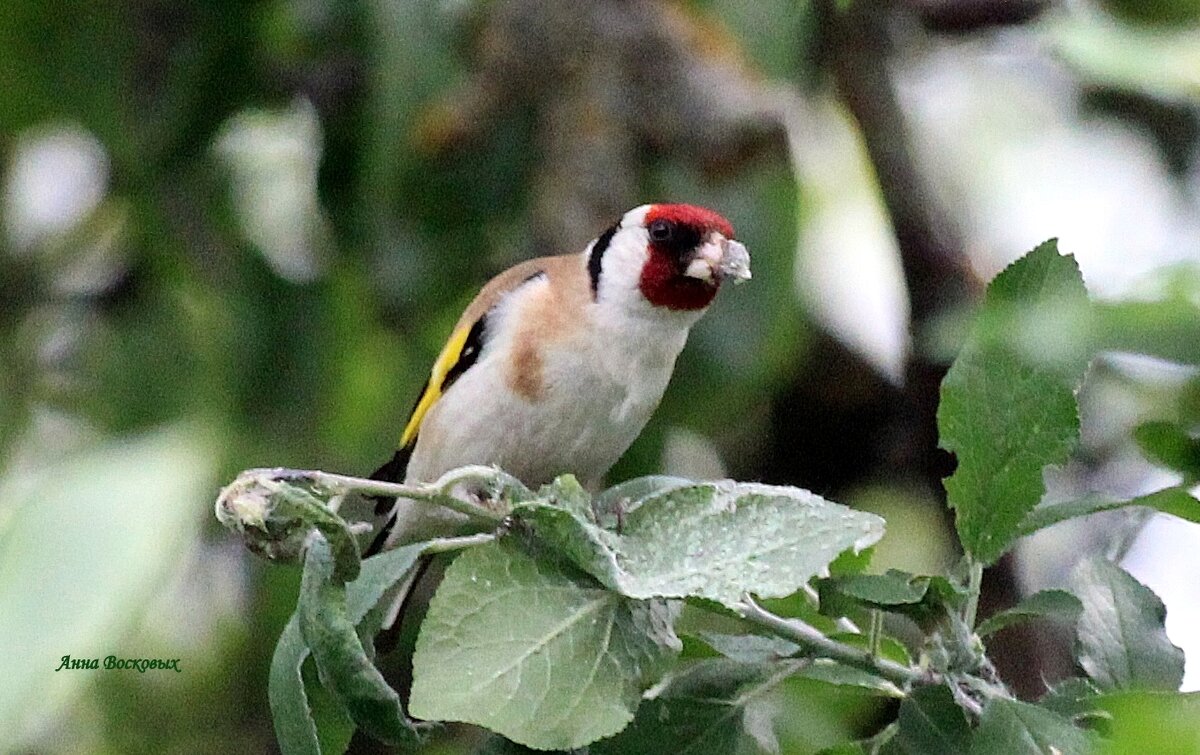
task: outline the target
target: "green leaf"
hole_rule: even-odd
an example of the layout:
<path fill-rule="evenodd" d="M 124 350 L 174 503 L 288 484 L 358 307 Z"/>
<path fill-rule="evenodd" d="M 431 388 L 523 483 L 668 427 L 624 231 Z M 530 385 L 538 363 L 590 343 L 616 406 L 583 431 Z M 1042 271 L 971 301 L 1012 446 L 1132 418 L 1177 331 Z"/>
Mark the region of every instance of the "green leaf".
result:
<path fill-rule="evenodd" d="M 899 570 L 890 570 L 882 575 L 855 575 L 822 579 L 817 582 L 821 613 L 828 616 L 845 616 L 857 609 L 876 609 L 908 616 L 919 623 L 937 619 L 945 615 L 946 608 L 960 605 L 966 593 L 944 577 L 915 576 Z"/>
<path fill-rule="evenodd" d="M 1170 422 L 1161 421 L 1143 423 L 1134 430 L 1134 438 L 1143 451 L 1153 462 L 1180 472 L 1189 480 L 1200 480 L 1200 439 L 1189 434 L 1183 427 Z"/>
<path fill-rule="evenodd" d="M 1046 692 L 1038 702 L 1038 706 L 1075 721 L 1082 719 L 1103 717 L 1107 715 L 1101 710 L 1099 701 L 1100 691 L 1087 678 L 1073 677 L 1062 681 Z"/>
<path fill-rule="evenodd" d="M 694 481 L 686 478 L 663 475 L 649 475 L 628 480 L 608 488 L 594 497 L 592 506 L 598 514 L 615 512 L 619 509 L 630 511 L 638 506 L 644 500 L 650 497 L 663 494 L 672 490 L 693 485 Z"/>
<path fill-rule="evenodd" d="M 796 676 L 839 686 L 854 687 L 874 693 L 890 697 L 903 698 L 904 694 L 894 683 L 863 670 L 848 666 L 829 659 L 820 658 L 813 660 L 799 671 Z"/>
<path fill-rule="evenodd" d="M 1162 295 L 1156 299 L 1096 303 L 1093 308 L 1091 328 L 1093 349 L 1140 353 L 1183 364 L 1200 365 L 1200 287 L 1200 266 L 1166 268 L 1159 283 Z"/>
<path fill-rule="evenodd" d="M 589 748 L 591 755 L 642 755 L 671 752 L 675 755 L 701 755 L 738 752 L 739 744 L 748 739 L 744 723 L 747 709 L 767 696 L 803 665 L 803 661 L 788 661 L 778 664 L 745 664 L 723 659 L 712 659 L 694 664 L 681 672 L 657 696 L 642 703 L 634 722 L 617 736 L 597 743 Z"/>
<path fill-rule="evenodd" d="M 1193 522 L 1200 522 L 1200 502 L 1181 486 L 1174 486 L 1131 499 L 1117 499 L 1096 495 L 1063 503 L 1041 506 L 1030 512 L 1021 525 L 1020 531 L 1023 536 L 1066 520 L 1121 508 L 1137 506 L 1151 508 Z"/>
<path fill-rule="evenodd" d="M 326 727 L 318 727 L 314 722 L 302 669 L 310 653 L 301 633 L 298 616 L 294 615 L 285 628 L 276 646 L 270 669 L 268 695 L 278 742 L 284 755 L 305 755 L 330 750 L 318 746 L 318 737 L 326 732 Z M 377 604 L 387 591 L 408 573 L 427 544 L 418 543 L 382 553 L 363 562 L 358 578 L 347 587 L 347 617 L 352 624 L 358 625 Z M 331 711 L 328 717 L 336 723 L 337 715 Z"/>
<path fill-rule="evenodd" d="M 969 755 L 1088 755 L 1095 751 L 1096 739 L 1093 735 L 1072 725 L 1068 720 L 1044 708 L 1014 700 L 999 698 L 989 702 L 983 712 L 979 726 L 973 736 Z"/>
<path fill-rule="evenodd" d="M 1081 602 L 1075 595 L 1063 590 L 1046 590 L 1029 595 L 1014 607 L 998 612 L 979 624 L 976 632 L 981 638 L 1019 622 L 1034 618 L 1053 618 L 1075 623 L 1083 609 Z"/>
<path fill-rule="evenodd" d="M 618 732 L 632 720 L 644 690 L 659 679 L 681 647 L 670 626 L 670 610 L 660 602 L 632 601 L 601 588 L 593 579 L 571 567 L 533 558 L 509 543 L 495 543 L 467 550 L 451 564 L 421 627 L 413 660 L 412 713 L 424 719 L 477 723 L 521 744 L 540 749 L 572 749 Z"/>
<path fill-rule="evenodd" d="M 785 639 L 749 634 L 734 635 L 711 632 L 701 632 L 698 637 L 724 657 L 743 663 L 758 664 L 774 662 L 794 655 L 800 651 L 800 646 Z"/>
<path fill-rule="evenodd" d="M 591 505 L 594 515 L 593 521 L 609 529 L 620 529 L 623 525 L 625 516 L 639 506 L 647 499 L 678 489 L 688 487 L 695 484 L 691 479 L 662 475 L 650 475 L 625 481 L 603 491 L 594 498 Z"/>
<path fill-rule="evenodd" d="M 359 576 L 346 587 L 346 597 L 347 613 L 351 622 L 358 625 L 379 602 L 389 590 L 409 574 L 423 550 L 438 540 L 408 545 L 383 552 L 363 561 Z"/>
<path fill-rule="evenodd" d="M 847 742 L 820 750 L 816 755 L 879 755 L 883 754 L 902 753 L 903 751 L 895 740 L 900 726 L 894 721 L 872 737 L 865 739 L 851 742 Z"/>
<path fill-rule="evenodd" d="M 301 673 L 305 687 L 307 703 L 315 726 L 322 755 L 342 755 L 348 748 L 357 727 L 335 695 L 322 685 L 315 663 L 311 658 L 302 665 Z"/>
<path fill-rule="evenodd" d="M 1101 690 L 1133 688 L 1177 690 L 1182 682 L 1184 667 L 1184 653 L 1168 639 L 1164 626 L 1166 611 L 1161 599 L 1119 567 L 1099 558 L 1084 560 L 1073 572 L 1072 580 L 1084 607 L 1076 626 L 1078 635 L 1076 654 L 1079 664 Z"/>
<path fill-rule="evenodd" d="M 674 597 L 699 597 L 733 608 L 748 591 L 764 597 L 783 597 L 796 591 L 847 548 L 864 548 L 883 536 L 883 519 L 836 504 L 797 488 L 722 482 L 693 484 L 650 496 L 623 516 L 620 534 L 598 527 L 577 514 L 539 502 L 517 505 L 512 514 L 517 521 L 530 525 L 540 540 L 550 545 L 613 590 L 631 598 Z"/>
<path fill-rule="evenodd" d="M 283 755 L 321 755 L 317 729 L 309 708 L 302 671 L 302 667 L 310 652 L 301 634 L 297 617 L 293 616 L 286 626 L 276 646 L 272 659 L 269 677 L 268 697 L 278 744 Z"/>
<path fill-rule="evenodd" d="M 944 481 L 950 505 L 956 512 L 956 526 L 965 550 L 986 565 L 998 559 L 1019 535 L 1021 522 L 1044 495 L 1043 467 L 1064 462 L 1077 440 L 1079 424 L 1074 388 L 1087 364 L 1081 358 L 1056 370 L 1033 364 L 996 339 L 987 337 L 983 323 L 1003 312 L 1066 302 L 1087 302 L 1087 295 L 1077 266 L 1072 256 L 1059 256 L 1055 242 L 1049 241 L 1011 265 L 990 283 L 979 322 L 943 382 L 938 418 L 941 447 L 956 454 L 958 463 L 954 474 Z"/>
<path fill-rule="evenodd" d="M 871 546 L 857 551 L 852 549 L 842 552 L 829 566 L 830 576 L 848 576 L 863 573 L 870 564 L 875 552 L 875 547 Z"/>
<path fill-rule="evenodd" d="M 298 610 L 300 631 L 314 657 L 323 685 L 337 697 L 358 726 L 381 741 L 393 744 L 415 745 L 421 742 L 417 730 L 404 714 L 397 693 L 391 689 L 368 657 L 347 611 L 345 587 L 337 582 L 333 550 L 322 536 L 312 537 L 307 549 Z"/>
<path fill-rule="evenodd" d="M 554 506 L 568 510 L 589 520 L 593 519 L 595 515 L 592 508 L 592 502 L 590 494 L 584 489 L 573 475 L 567 474 L 558 477 L 549 484 L 542 486 L 534 496 L 523 497 L 515 500 L 538 500 Z"/>
<path fill-rule="evenodd" d="M 868 755 L 868 750 L 864 744 L 858 741 L 841 743 L 818 751 L 817 755 Z"/>
<path fill-rule="evenodd" d="M 929 584 L 928 579 L 921 579 L 902 571 L 893 569 L 881 575 L 855 575 L 847 577 L 824 579 L 819 581 L 819 589 L 826 589 L 829 593 L 829 597 L 841 596 L 851 598 L 859 604 L 874 607 L 879 607 L 914 604 L 920 602 L 928 591 Z M 822 600 L 823 605 L 827 602 Z"/>
<path fill-rule="evenodd" d="M 919 687 L 901 703 L 898 718 L 899 729 L 893 742 L 901 752 L 917 755 L 960 755 L 968 750 L 971 739 L 971 732 L 964 712 L 954 699 L 951 690 L 944 685 Z"/>
<path fill-rule="evenodd" d="M 896 739 L 899 732 L 899 723 L 894 721 L 882 729 L 873 736 L 859 742 L 866 755 L 894 755 L 902 751 Z"/>

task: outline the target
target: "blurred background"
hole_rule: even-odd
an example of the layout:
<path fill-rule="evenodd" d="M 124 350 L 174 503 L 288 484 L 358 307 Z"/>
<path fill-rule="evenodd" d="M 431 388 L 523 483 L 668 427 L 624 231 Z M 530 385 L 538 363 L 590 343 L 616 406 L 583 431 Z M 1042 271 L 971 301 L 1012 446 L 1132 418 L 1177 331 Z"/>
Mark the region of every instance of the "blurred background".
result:
<path fill-rule="evenodd" d="M 552 0 L 213 0 L 209 2 L 5 0 L 0 22 L 0 750 L 22 752 L 274 752 L 265 686 L 271 650 L 294 604 L 299 569 L 265 564 L 215 523 L 215 492 L 244 467 L 285 466 L 364 474 L 388 458 L 416 393 L 459 311 L 491 274 L 534 254 L 577 250 L 629 207 L 660 200 L 705 204 L 728 216 L 754 257 L 754 283 L 723 294 L 693 334 L 661 409 L 610 480 L 654 472 L 795 484 L 886 516 L 890 528 L 871 569 L 939 570 L 958 556 L 939 483 L 953 463 L 935 450 L 936 389 L 986 279 L 1050 236 L 1077 257 L 1092 294 L 1109 299 L 1176 297 L 1200 308 L 1200 3 L 1195 0 L 758 0 Z M 987 574 L 985 612 L 1009 604 L 1025 592 L 1061 584 L 1081 552 L 1117 547 L 1129 569 L 1166 599 L 1169 633 L 1191 656 L 1185 688 L 1200 689 L 1200 526 L 1115 514 L 1048 530 Z M 1075 461 L 1051 475 L 1051 497 L 1096 490 L 1130 496 L 1174 482 L 1129 441 L 1130 428 L 1151 418 L 1200 421 L 1196 369 L 1119 355 L 1097 359 L 1081 395 L 1085 439 Z M 782 749 L 801 754 L 874 729 L 881 709 L 876 701 L 801 682 L 780 691 Z M 1070 671 L 1067 639 L 1042 626 L 1036 633 L 1006 632 L 994 646 L 1001 673 L 1025 697 Z M 182 672 L 53 671 L 64 656 L 178 658 Z M 431 752 L 470 752 L 475 740 L 452 729 Z M 1071 347 L 1072 328 L 1047 327 L 1046 350 Z"/>

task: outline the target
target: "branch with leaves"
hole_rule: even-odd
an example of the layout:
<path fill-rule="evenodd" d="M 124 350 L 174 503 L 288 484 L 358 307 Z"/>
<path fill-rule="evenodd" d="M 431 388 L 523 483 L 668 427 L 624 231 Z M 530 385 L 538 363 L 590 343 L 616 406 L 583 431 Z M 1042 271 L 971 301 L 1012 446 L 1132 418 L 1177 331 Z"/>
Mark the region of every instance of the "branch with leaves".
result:
<path fill-rule="evenodd" d="M 938 421 L 942 445 L 958 456 L 958 468 L 945 483 L 965 556 L 948 574 L 868 573 L 866 553 L 884 534 L 884 521 L 794 487 L 653 477 L 632 480 L 593 496 L 568 475 L 534 491 L 498 469 L 467 467 L 428 485 L 402 485 L 318 472 L 250 469 L 222 491 L 217 516 L 261 555 L 305 565 L 297 612 L 283 633 L 272 664 L 270 698 L 281 747 L 286 754 L 342 751 L 355 727 L 385 742 L 413 748 L 438 721 L 472 723 L 529 748 L 599 753 L 726 752 L 741 746 L 746 708 L 797 678 L 902 699 L 895 719 L 868 741 L 848 743 L 837 752 L 931 751 L 958 752 L 1089 752 L 1105 734 L 1115 701 L 1139 694 L 1173 695 L 1182 678 L 1183 655 L 1166 637 L 1162 601 L 1117 565 L 1098 558 L 1084 559 L 1072 575 L 1072 589 L 1038 592 L 1010 610 L 976 621 L 981 574 L 1025 535 L 1063 520 L 1124 505 L 1148 507 L 1200 522 L 1200 503 L 1181 485 L 1125 501 L 1096 496 L 1041 508 L 1043 467 L 1065 461 L 1079 433 L 1075 393 L 1088 361 L 1086 353 L 1060 354 L 1050 364 L 1021 350 L 1020 317 L 1053 307 L 1104 344 L 1112 312 L 1090 305 L 1075 263 L 1048 242 L 1008 268 L 992 283 L 976 327 L 943 384 Z M 984 643 L 995 633 L 1034 617 L 1073 624 L 1081 676 L 1054 686 L 1035 704 L 1017 700 L 995 674 Z M 370 525 L 347 523 L 338 513 L 344 495 L 397 496 L 464 514 L 473 533 L 399 547 L 361 562 L 356 536 Z M 397 596 L 413 581 L 418 558 L 434 553 L 456 553 L 421 624 L 412 658 L 413 683 L 407 711 L 374 664 L 373 642 Z M 1142 442 L 1194 482 L 1195 442 L 1186 429 L 1153 426 L 1140 432 Z M 901 621 L 918 630 L 906 645 L 885 633 Z"/>

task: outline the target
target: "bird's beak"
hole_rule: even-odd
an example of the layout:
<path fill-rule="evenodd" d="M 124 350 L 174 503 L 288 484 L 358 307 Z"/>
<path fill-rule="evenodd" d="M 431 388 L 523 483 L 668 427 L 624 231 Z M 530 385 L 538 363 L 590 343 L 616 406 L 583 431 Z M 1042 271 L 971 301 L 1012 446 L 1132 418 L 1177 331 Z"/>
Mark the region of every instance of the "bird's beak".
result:
<path fill-rule="evenodd" d="M 743 244 L 717 234 L 702 245 L 684 272 L 686 276 L 709 282 L 718 282 L 731 277 L 736 284 L 751 278 L 749 253 Z"/>

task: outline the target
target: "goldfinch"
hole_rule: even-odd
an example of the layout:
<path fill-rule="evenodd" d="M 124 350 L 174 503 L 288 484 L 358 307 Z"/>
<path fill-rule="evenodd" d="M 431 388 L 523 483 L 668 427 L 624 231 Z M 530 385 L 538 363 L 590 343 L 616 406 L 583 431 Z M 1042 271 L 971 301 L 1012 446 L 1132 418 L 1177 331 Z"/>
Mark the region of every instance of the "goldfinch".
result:
<path fill-rule="evenodd" d="M 434 365 L 403 432 L 398 452 L 372 476 L 376 479 L 409 483 L 434 481 L 447 471 L 470 464 L 495 465 L 534 488 L 563 473 L 573 473 L 585 487 L 595 486 L 640 433 L 662 397 L 690 329 L 711 303 L 724 279 L 750 279 L 749 257 L 726 218 L 708 209 L 684 204 L 653 204 L 633 208 L 579 253 L 534 259 L 516 265 L 489 281 L 463 313 Z M 367 553 L 402 542 L 411 542 L 442 534 L 458 515 L 402 499 L 385 501 L 381 515 L 391 508 L 391 516 Z"/>

